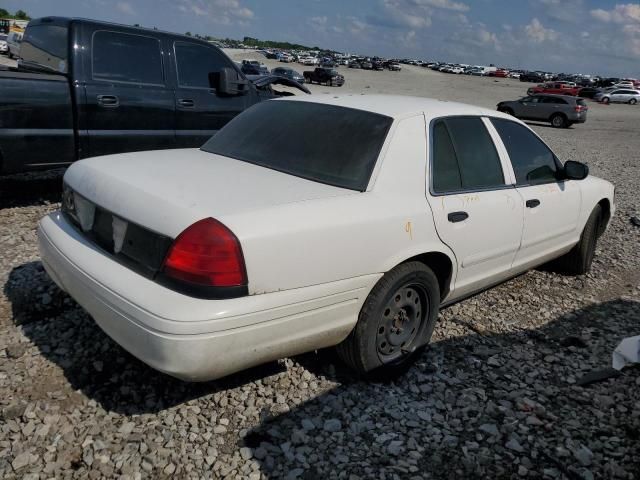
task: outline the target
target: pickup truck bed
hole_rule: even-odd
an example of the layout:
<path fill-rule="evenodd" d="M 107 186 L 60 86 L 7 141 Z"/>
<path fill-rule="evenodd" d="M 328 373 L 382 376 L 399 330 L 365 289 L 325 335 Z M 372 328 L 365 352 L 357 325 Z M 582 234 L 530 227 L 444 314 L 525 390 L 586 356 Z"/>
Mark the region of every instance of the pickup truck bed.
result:
<path fill-rule="evenodd" d="M 0 73 L 0 123 L 3 127 L 0 131 L 0 166 L 3 171 L 21 171 L 24 166 L 35 167 L 43 166 L 52 167 L 74 161 L 77 157 L 72 98 L 67 78 L 61 75 L 23 72 L 12 69 L 2 69 Z"/>

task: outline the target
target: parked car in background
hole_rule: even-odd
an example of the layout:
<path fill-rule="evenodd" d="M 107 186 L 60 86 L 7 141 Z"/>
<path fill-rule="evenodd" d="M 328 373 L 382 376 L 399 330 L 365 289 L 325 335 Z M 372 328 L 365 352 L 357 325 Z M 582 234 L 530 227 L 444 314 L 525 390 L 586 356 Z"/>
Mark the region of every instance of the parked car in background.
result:
<path fill-rule="evenodd" d="M 525 72 L 520 74 L 519 80 L 523 82 L 528 82 L 537 83 L 544 82 L 546 77 L 542 74 L 538 72 Z"/>
<path fill-rule="evenodd" d="M 310 84 L 314 83 L 325 84 L 331 86 L 336 86 L 341 87 L 344 83 L 344 77 L 335 70 L 330 68 L 325 68 L 319 67 L 311 71 L 304 71 L 303 74 L 305 81 Z"/>
<path fill-rule="evenodd" d="M 592 98 L 595 100 L 606 104 L 613 103 L 627 103 L 633 105 L 637 104 L 640 100 L 640 91 L 636 90 L 616 88 L 609 91 L 601 92 L 597 94 Z"/>
<path fill-rule="evenodd" d="M 276 67 L 270 72 L 274 75 L 285 77 L 291 80 L 295 81 L 299 83 L 304 83 L 305 79 L 303 75 L 296 71 L 291 68 L 281 67 Z"/>
<path fill-rule="evenodd" d="M 81 19 L 49 17 L 30 21 L 23 38 L 18 69 L 0 70 L 0 126 L 0 172 L 5 173 L 60 167 L 82 158 L 124 152 L 200 146 L 236 115 L 255 103 L 275 96 L 270 84 L 288 82 L 297 89 L 302 86 L 281 77 L 266 77 L 258 83 L 249 80 L 219 48 L 207 42 L 191 37 L 154 30 Z M 172 56 L 164 56 L 163 52 L 172 51 Z M 77 50 L 73 45 L 85 45 Z"/>
<path fill-rule="evenodd" d="M 411 97 L 366 95 L 320 96 L 263 102 L 251 108 L 224 127 L 201 148 L 109 156 L 81 161 L 66 170 L 62 210 L 46 215 L 37 226 L 40 258 L 51 278 L 76 301 L 115 342 L 153 368 L 188 381 L 208 381 L 272 360 L 336 345 L 344 362 L 360 374 L 399 375 L 417 359 L 430 341 L 441 308 L 557 258 L 558 269 L 572 276 L 589 272 L 599 239 L 615 211 L 613 184 L 589 175 L 587 165 L 570 161 L 562 164 L 550 148 L 526 125 L 503 114 L 478 107 Z"/>
<path fill-rule="evenodd" d="M 361 65 L 359 61 L 355 60 L 354 60 L 349 63 L 348 67 L 354 69 L 361 69 Z"/>
<path fill-rule="evenodd" d="M 497 110 L 523 120 L 533 120 L 550 122 L 553 127 L 560 128 L 567 128 L 576 123 L 582 123 L 586 122 L 588 108 L 585 101 L 581 98 L 577 98 L 573 96 L 549 95 L 531 95 L 515 101 L 504 101 L 497 104 Z"/>
<path fill-rule="evenodd" d="M 8 47 L 7 40 L 8 36 L 0 33 L 0 53 L 3 54 L 8 54 Z"/>
<path fill-rule="evenodd" d="M 401 66 L 398 62 L 392 61 L 388 61 L 390 62 L 386 62 L 386 68 L 391 71 L 401 71 L 402 67 Z"/>
<path fill-rule="evenodd" d="M 360 63 L 361 68 L 365 70 L 372 70 L 373 68 L 373 66 L 371 62 L 369 61 L 364 61 Z"/>
<path fill-rule="evenodd" d="M 8 57 L 11 59 L 20 57 L 20 50 L 23 37 L 23 33 L 14 31 L 8 33 L 6 41 L 8 49 Z"/>
<path fill-rule="evenodd" d="M 532 87 L 527 90 L 527 95 L 544 94 L 567 95 L 577 96 L 581 87 L 571 86 L 561 82 L 551 82 L 543 84 Z"/>
<path fill-rule="evenodd" d="M 582 87 L 584 88 L 580 88 L 578 92 L 578 96 L 582 98 L 588 98 L 593 99 L 595 95 L 602 92 L 602 89 L 594 87 Z"/>
<path fill-rule="evenodd" d="M 243 60 L 241 64 L 241 71 L 246 75 L 268 75 L 269 71 L 267 67 L 259 62 L 255 60 Z"/>

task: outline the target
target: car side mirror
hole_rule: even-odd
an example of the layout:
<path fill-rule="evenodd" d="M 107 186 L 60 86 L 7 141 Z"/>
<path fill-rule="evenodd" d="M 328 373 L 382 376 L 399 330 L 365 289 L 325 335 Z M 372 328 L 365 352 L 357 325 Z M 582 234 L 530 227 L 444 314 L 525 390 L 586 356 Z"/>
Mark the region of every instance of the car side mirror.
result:
<path fill-rule="evenodd" d="M 565 178 L 571 180 L 582 180 L 588 176 L 589 172 L 589 168 L 587 165 L 580 162 L 570 160 L 564 164 L 564 168 Z"/>
<path fill-rule="evenodd" d="M 246 78 L 242 77 L 240 73 L 234 69 L 229 67 L 224 67 L 218 72 L 213 72 L 209 73 L 209 83 L 211 88 L 215 89 L 218 96 L 232 96 L 245 95 L 248 91 L 248 81 Z"/>

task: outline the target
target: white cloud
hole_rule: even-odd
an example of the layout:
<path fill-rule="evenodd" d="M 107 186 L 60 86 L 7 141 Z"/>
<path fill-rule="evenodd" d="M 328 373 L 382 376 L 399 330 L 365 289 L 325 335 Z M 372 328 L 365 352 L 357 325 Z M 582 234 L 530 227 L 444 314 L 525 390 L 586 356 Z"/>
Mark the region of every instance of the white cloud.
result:
<path fill-rule="evenodd" d="M 242 5 L 241 0 L 180 0 L 181 4 L 177 8 L 186 14 L 193 14 L 200 17 L 205 17 L 213 23 L 225 25 L 238 24 L 245 24 L 255 17 L 254 11 Z"/>
<path fill-rule="evenodd" d="M 531 22 L 525 26 L 525 32 L 528 38 L 535 43 L 541 43 L 547 41 L 555 41 L 558 37 L 558 33 L 554 30 L 550 28 L 545 28 L 541 22 L 537 18 L 533 18 Z"/>
<path fill-rule="evenodd" d="M 116 3 L 116 9 L 122 13 L 126 14 L 127 15 L 135 15 L 136 12 L 130 3 L 120 1 Z"/>
<path fill-rule="evenodd" d="M 618 4 L 611 10 L 595 9 L 590 12 L 593 18 L 605 22 L 609 23 L 611 22 L 620 24 L 633 23 L 635 22 L 640 23 L 640 4 L 634 4 L 630 3 L 628 4 Z"/>
<path fill-rule="evenodd" d="M 425 6 L 436 8 L 461 12 L 465 12 L 470 10 L 470 7 L 466 4 L 461 2 L 457 2 L 450 0 L 414 0 L 413 4 L 414 3 Z"/>

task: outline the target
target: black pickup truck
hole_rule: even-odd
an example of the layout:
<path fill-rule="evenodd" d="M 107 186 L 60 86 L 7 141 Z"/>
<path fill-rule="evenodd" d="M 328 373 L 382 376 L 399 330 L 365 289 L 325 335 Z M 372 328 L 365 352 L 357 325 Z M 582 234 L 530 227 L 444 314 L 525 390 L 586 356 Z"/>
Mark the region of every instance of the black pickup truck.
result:
<path fill-rule="evenodd" d="M 122 152 L 199 146 L 237 114 L 259 101 L 277 96 L 272 84 L 284 84 L 309 92 L 297 83 L 282 77 L 247 78 L 221 50 L 207 42 L 185 36 L 153 30 L 88 20 L 54 17 L 31 20 L 23 38 L 18 67 L 0 70 L 0 174 L 63 166 L 81 158 Z"/>
<path fill-rule="evenodd" d="M 331 68 L 319 67 L 311 71 L 304 71 L 303 74 L 306 83 L 317 83 L 322 84 L 324 83 L 331 86 L 342 86 L 344 83 L 344 77 L 335 70 Z"/>

